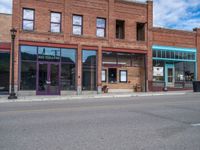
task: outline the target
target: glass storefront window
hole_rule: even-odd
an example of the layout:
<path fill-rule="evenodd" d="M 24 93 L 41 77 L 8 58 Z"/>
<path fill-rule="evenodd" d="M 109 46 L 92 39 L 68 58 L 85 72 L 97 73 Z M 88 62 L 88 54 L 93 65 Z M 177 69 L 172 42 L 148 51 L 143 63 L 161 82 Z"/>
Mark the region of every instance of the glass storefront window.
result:
<path fill-rule="evenodd" d="M 61 78 L 60 80 L 61 84 L 60 82 L 61 86 L 61 90 L 74 90 L 76 89 L 75 85 L 76 85 L 75 83 L 76 79 L 75 81 L 76 69 L 75 64 L 70 64 L 62 63 L 61 68 Z"/>
<path fill-rule="evenodd" d="M 82 53 L 82 89 L 85 90 L 96 90 L 96 64 L 97 56 L 96 51 L 92 50 L 83 50 Z"/>
<path fill-rule="evenodd" d="M 8 92 L 9 90 L 9 81 L 10 73 L 8 72 L 10 72 L 9 68 L 10 70 L 10 54 L 6 52 L 0 52 L 0 92 Z"/>
<path fill-rule="evenodd" d="M 118 64 L 124 66 L 128 66 L 126 67 L 131 66 L 131 54 L 127 53 L 117 53 L 118 57 Z"/>
<path fill-rule="evenodd" d="M 36 61 L 37 59 L 37 47 L 31 46 L 21 46 L 21 59 L 23 60 L 27 60 Z"/>
<path fill-rule="evenodd" d="M 130 66 L 139 67 L 144 67 L 144 57 L 145 59 L 144 55 L 138 54 L 133 54 L 132 57 L 132 65 Z"/>
<path fill-rule="evenodd" d="M 61 49 L 61 61 L 66 63 L 70 63 L 74 64 L 76 61 L 76 50 L 74 49 Z"/>
<path fill-rule="evenodd" d="M 103 52 L 102 57 L 103 61 L 102 59 L 104 65 L 111 64 L 113 65 L 114 63 L 116 66 L 117 62 L 117 53 L 113 52 Z"/>
<path fill-rule="evenodd" d="M 193 81 L 195 78 L 195 63 L 193 62 L 177 62 L 179 63 L 175 63 L 175 80 L 178 81 Z"/>
<path fill-rule="evenodd" d="M 105 66 L 112 67 L 117 65 L 120 66 L 129 67 L 133 66 L 138 67 L 138 66 L 143 67 L 144 65 L 144 55 L 138 54 L 125 53 L 113 52 L 103 52 L 103 65 Z"/>
<path fill-rule="evenodd" d="M 35 90 L 36 88 L 36 62 L 32 62 L 22 61 L 21 64 L 21 76 L 20 89 L 23 90 Z"/>
<path fill-rule="evenodd" d="M 23 90 L 36 90 L 36 79 L 37 71 L 40 73 L 39 71 L 41 70 L 37 69 L 37 63 L 38 63 L 42 61 L 46 63 L 51 62 L 55 62 L 59 65 L 61 69 L 55 73 L 60 77 L 60 89 L 63 90 L 75 90 L 76 88 L 76 79 L 75 81 L 76 75 L 76 49 L 66 49 L 62 48 L 46 47 L 23 46 L 21 46 L 21 68 L 20 66 L 21 74 L 20 89 Z M 52 71 L 52 66 L 51 69 Z"/>

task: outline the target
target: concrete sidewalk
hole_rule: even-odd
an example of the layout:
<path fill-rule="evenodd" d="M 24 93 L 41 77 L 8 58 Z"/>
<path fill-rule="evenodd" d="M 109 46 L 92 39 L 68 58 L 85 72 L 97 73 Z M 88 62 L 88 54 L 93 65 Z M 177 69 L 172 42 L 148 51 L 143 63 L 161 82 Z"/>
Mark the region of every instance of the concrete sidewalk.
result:
<path fill-rule="evenodd" d="M 48 101 L 65 100 L 70 100 L 93 99 L 111 98 L 129 97 L 152 96 L 161 96 L 178 95 L 195 94 L 200 94 L 198 93 L 194 93 L 191 91 L 177 91 L 175 92 L 156 92 L 138 93 L 131 93 L 133 92 L 125 93 L 113 93 L 101 94 L 97 94 L 79 95 L 75 95 L 57 96 L 21 96 L 17 98 L 19 99 L 13 100 L 8 100 L 8 95 L 0 95 L 0 103 L 17 102 L 26 102 L 43 101 Z"/>

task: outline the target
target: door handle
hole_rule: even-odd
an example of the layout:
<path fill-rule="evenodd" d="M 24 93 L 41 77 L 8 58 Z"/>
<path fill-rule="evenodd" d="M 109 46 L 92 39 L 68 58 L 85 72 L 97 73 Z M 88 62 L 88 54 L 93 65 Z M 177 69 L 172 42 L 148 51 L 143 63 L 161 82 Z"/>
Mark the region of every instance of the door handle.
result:
<path fill-rule="evenodd" d="M 50 81 L 46 81 L 46 84 L 51 84 L 51 82 Z"/>

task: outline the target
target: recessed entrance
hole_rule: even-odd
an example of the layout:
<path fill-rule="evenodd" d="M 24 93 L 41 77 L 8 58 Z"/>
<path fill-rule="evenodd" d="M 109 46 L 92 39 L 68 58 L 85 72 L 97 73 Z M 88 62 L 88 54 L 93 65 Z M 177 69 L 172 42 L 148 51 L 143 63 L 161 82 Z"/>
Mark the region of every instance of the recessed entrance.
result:
<path fill-rule="evenodd" d="M 59 63 L 55 63 L 51 62 L 52 63 L 46 62 L 39 62 L 38 65 L 37 82 L 37 95 L 60 95 L 59 77 L 60 75 L 60 67 Z"/>

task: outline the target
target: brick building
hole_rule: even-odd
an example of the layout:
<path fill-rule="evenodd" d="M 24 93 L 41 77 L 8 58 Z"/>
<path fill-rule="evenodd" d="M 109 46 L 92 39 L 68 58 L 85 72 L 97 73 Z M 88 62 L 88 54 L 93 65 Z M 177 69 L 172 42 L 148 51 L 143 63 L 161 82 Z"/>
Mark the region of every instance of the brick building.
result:
<path fill-rule="evenodd" d="M 134 91 L 162 90 L 164 86 L 168 86 L 170 90 L 191 89 L 191 81 L 200 77 L 200 72 L 196 71 L 199 61 L 200 39 L 200 30 L 196 29 L 192 32 L 180 31 L 157 28 L 153 28 L 153 2 L 149 0 L 145 3 L 133 2 L 122 0 L 80 0 L 77 4 L 77 0 L 48 0 L 44 1 L 40 0 L 13 0 L 13 9 L 12 26 L 18 30 L 15 45 L 15 88 L 18 93 L 40 95 L 55 95 L 76 93 L 79 94 L 86 91 L 96 91 L 101 94 L 102 87 L 108 86 L 110 91 Z"/>
<path fill-rule="evenodd" d="M 10 49 L 11 45 L 10 43 L 11 41 L 10 36 L 10 32 L 12 21 L 12 15 L 8 14 L 6 14 L 0 13 L 0 47 L 0 93 L 8 93 L 9 87 L 9 73 L 10 55 Z"/>

